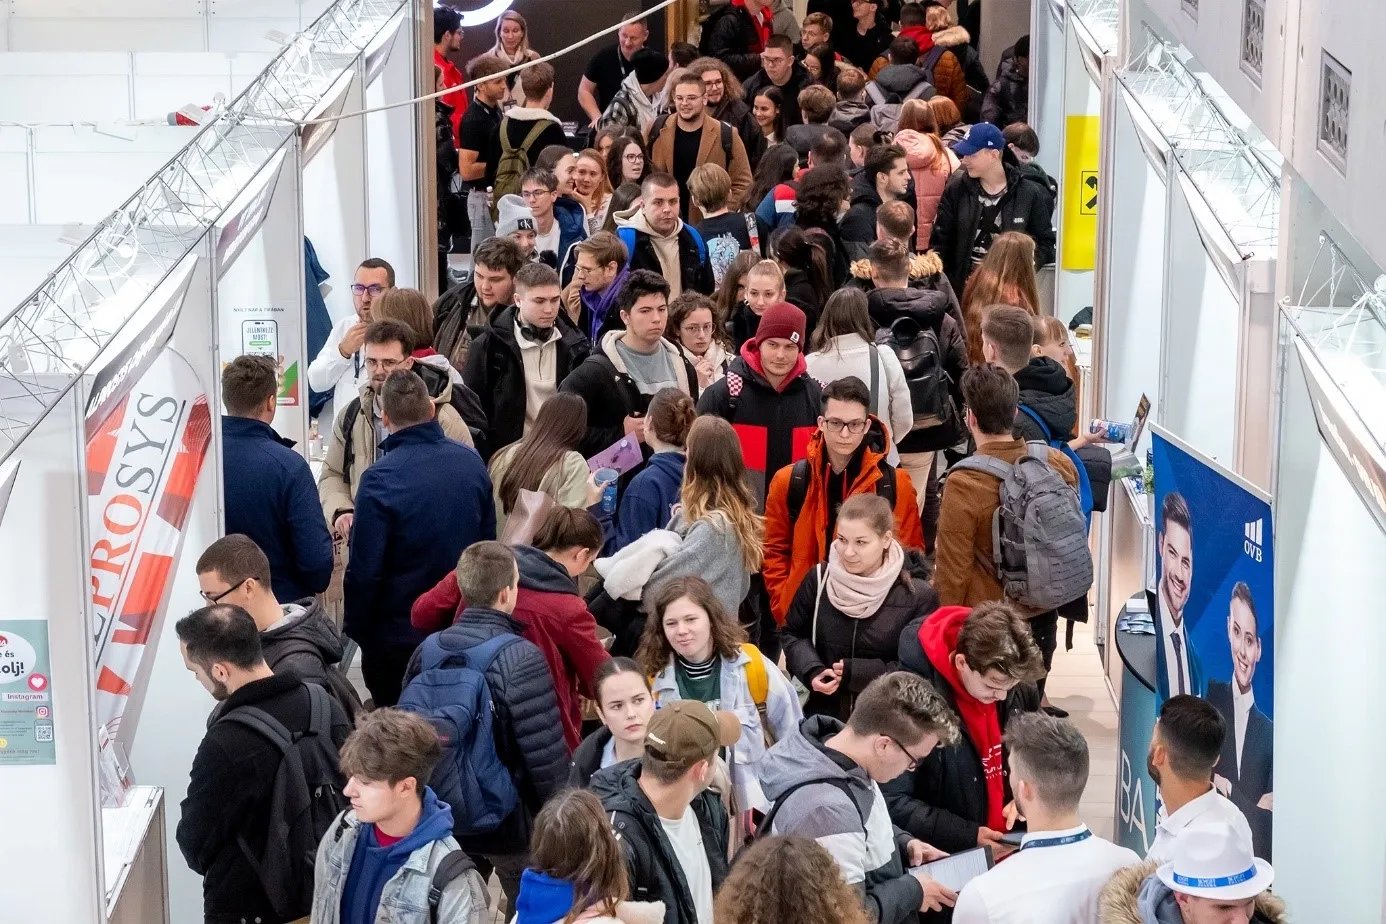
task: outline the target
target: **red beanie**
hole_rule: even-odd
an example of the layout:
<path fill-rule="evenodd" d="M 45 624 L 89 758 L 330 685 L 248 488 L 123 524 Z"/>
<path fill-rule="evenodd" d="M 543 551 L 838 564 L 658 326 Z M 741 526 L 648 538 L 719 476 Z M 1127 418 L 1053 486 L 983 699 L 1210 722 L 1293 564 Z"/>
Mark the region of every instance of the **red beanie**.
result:
<path fill-rule="evenodd" d="M 800 346 L 802 352 L 805 346 L 806 317 L 801 309 L 787 302 L 779 302 L 769 306 L 761 317 L 755 337 L 757 349 L 764 340 L 775 338 L 788 340 Z"/>

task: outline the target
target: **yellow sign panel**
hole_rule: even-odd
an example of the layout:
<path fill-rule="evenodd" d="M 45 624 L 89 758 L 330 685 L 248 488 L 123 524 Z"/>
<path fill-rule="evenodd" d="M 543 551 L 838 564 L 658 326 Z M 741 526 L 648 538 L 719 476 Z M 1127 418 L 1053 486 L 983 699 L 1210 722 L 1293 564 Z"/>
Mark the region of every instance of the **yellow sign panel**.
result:
<path fill-rule="evenodd" d="M 1060 238 L 1061 248 L 1060 266 L 1066 270 L 1093 270 L 1095 266 L 1097 231 L 1098 176 L 1100 152 L 1099 116 L 1069 115 L 1066 122 L 1065 151 Z"/>

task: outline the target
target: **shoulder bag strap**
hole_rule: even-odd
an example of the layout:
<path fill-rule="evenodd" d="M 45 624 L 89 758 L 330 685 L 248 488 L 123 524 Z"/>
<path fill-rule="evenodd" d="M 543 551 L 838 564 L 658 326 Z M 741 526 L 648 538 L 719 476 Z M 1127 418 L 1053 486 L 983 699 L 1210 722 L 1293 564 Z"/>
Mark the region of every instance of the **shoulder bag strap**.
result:
<path fill-rule="evenodd" d="M 879 346 L 872 344 L 870 363 L 870 375 L 869 392 L 870 402 L 869 413 L 875 413 L 876 411 L 879 390 L 880 364 L 882 360 L 879 350 Z"/>
<path fill-rule="evenodd" d="M 823 578 L 823 567 L 821 563 L 815 566 L 815 576 L 817 584 L 811 630 L 811 645 L 816 649 L 816 631 L 821 602 L 825 589 Z"/>

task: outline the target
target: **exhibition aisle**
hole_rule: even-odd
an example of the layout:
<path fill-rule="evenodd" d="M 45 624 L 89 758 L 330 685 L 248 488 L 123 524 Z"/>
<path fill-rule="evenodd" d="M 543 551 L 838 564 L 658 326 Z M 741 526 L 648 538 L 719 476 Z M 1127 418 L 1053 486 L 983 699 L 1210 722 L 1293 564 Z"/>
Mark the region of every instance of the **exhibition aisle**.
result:
<path fill-rule="evenodd" d="M 1068 711 L 1071 719 L 1086 737 L 1090 752 L 1090 777 L 1080 808 L 1082 820 L 1099 836 L 1112 840 L 1114 832 L 1114 816 L 1119 747 L 1118 717 L 1093 639 L 1091 623 L 1074 625 L 1074 650 L 1065 652 L 1062 640 L 1063 626 L 1061 622 L 1059 650 L 1055 653 L 1052 670 L 1047 685 L 1047 692 L 1052 704 Z"/>

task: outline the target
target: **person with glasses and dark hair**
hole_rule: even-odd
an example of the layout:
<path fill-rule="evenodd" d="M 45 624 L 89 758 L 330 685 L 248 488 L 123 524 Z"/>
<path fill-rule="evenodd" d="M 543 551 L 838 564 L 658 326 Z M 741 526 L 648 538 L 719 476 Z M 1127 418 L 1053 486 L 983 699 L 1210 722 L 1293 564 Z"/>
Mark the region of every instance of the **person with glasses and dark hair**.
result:
<path fill-rule="evenodd" d="M 305 459 L 292 449 L 293 441 L 282 438 L 273 428 L 279 388 L 275 361 L 268 356 L 238 356 L 222 369 L 222 400 L 226 413 L 221 417 L 223 477 L 226 531 L 247 534 L 273 562 L 274 595 L 288 602 L 326 591 L 333 567 L 332 541 L 319 508 L 313 475 Z"/>
<path fill-rule="evenodd" d="M 374 319 L 372 313 L 372 302 L 384 291 L 395 286 L 395 271 L 384 259 L 370 258 L 361 263 L 356 271 L 351 288 L 355 313 L 336 322 L 322 348 L 309 365 L 307 373 L 308 384 L 312 391 L 333 394 L 331 409 L 324 409 L 321 414 L 339 413 L 353 399 L 369 377 L 362 360 L 361 350 L 366 330 Z"/>
<path fill-rule="evenodd" d="M 765 558 L 762 573 L 776 620 L 783 622 L 801 585 L 820 563 L 828 560 L 836 536 L 838 512 L 849 498 L 865 494 L 885 497 L 893 513 L 893 537 L 903 549 L 923 548 L 923 538 L 915 489 L 908 474 L 885 461 L 891 439 L 881 421 L 869 412 L 870 393 L 866 385 L 854 375 L 831 381 L 822 391 L 822 412 L 809 439 L 805 459 L 780 469 L 772 480 L 767 498 Z"/>
<path fill-rule="evenodd" d="M 860 890 L 870 920 L 883 924 L 898 924 L 917 920 L 917 913 L 951 907 L 957 894 L 923 873 L 905 870 L 945 856 L 942 851 L 892 825 L 879 785 L 914 770 L 941 746 L 947 751 L 959 736 L 957 724 L 945 701 L 922 678 L 898 670 L 878 677 L 861 692 L 846 722 L 823 715 L 809 717 L 768 751 L 760 766 L 761 783 L 772 804 L 759 828 L 762 834 L 804 836 L 818 841 L 833 857 L 846 883 Z"/>
<path fill-rule="evenodd" d="M 181 804 L 175 839 L 190 869 L 202 877 L 204 916 L 206 922 L 253 921 L 284 923 L 287 916 L 277 912 L 250 858 L 264 855 L 276 781 L 283 755 L 277 742 L 231 715 L 242 709 L 260 710 L 296 739 L 308 736 L 313 727 L 314 700 L 323 696 L 292 672 L 275 674 L 263 658 L 260 633 L 253 618 L 239 606 L 222 603 L 198 609 L 176 622 L 175 628 L 184 665 L 218 704 L 216 714 L 193 757 L 186 794 Z M 342 747 L 352 727 L 340 706 L 327 698 L 332 751 Z"/>
<path fill-rule="evenodd" d="M 777 88 L 782 96 L 782 111 L 785 127 L 803 122 L 798 101 L 799 93 L 813 81 L 802 64 L 795 58 L 793 42 L 785 35 L 772 35 L 766 42 L 764 50 L 760 55 L 760 69 L 743 82 L 746 99 L 753 100 L 763 91 L 771 87 Z M 776 137 L 773 141 L 784 141 L 783 137 Z"/>

